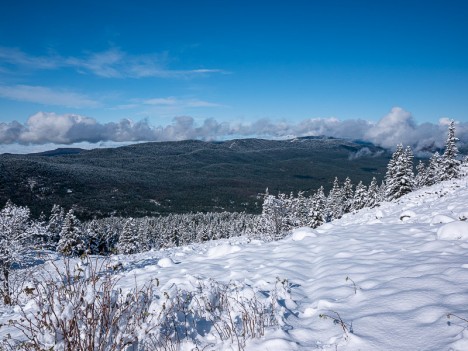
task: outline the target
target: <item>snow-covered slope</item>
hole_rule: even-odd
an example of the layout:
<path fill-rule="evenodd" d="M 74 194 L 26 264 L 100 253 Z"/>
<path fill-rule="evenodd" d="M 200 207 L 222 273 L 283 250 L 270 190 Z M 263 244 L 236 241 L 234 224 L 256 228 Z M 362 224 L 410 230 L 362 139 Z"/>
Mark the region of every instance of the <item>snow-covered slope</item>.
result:
<path fill-rule="evenodd" d="M 266 338 L 249 341 L 247 350 L 308 350 L 315 349 L 366 350 L 468 350 L 468 332 L 463 330 L 468 324 L 455 318 L 447 319 L 447 312 L 468 318 L 468 246 L 466 229 L 456 227 L 459 232 L 465 230 L 464 240 L 458 240 L 457 234 L 441 236 L 449 240 L 438 239 L 437 232 L 449 222 L 466 218 L 468 207 L 468 178 L 443 183 L 414 192 L 394 203 L 383 203 L 380 207 L 363 210 L 313 230 L 302 228 L 285 240 L 267 243 L 238 241 L 221 241 L 163 252 L 152 252 L 124 258 L 127 269 L 123 282 L 131 283 L 135 276 L 140 282 L 156 276 L 163 284 L 163 290 L 174 283 L 188 285 L 191 277 L 208 277 L 225 282 L 232 280 L 242 281 L 259 288 L 271 288 L 278 278 L 288 278 L 291 288 L 291 301 L 285 304 L 283 329 L 267 333 Z M 347 337 L 341 326 L 330 319 L 319 318 L 321 314 L 337 317 L 336 311 L 351 332 Z M 171 256 L 172 262 L 166 259 L 157 263 L 162 256 Z"/>
<path fill-rule="evenodd" d="M 271 291 L 277 282 L 287 279 L 291 297 L 281 300 L 281 327 L 268 329 L 264 338 L 248 340 L 246 350 L 312 350 L 316 349 L 347 350 L 468 350 L 468 323 L 455 317 L 447 318 L 448 312 L 468 319 L 468 236 L 466 219 L 468 215 L 468 177 L 416 191 L 393 203 L 384 203 L 373 209 L 365 209 L 313 230 L 308 228 L 297 229 L 285 240 L 267 243 L 240 238 L 127 256 L 114 256 L 124 267 L 119 284 L 123 287 L 130 287 L 158 277 L 161 291 L 169 291 L 174 285 L 195 290 L 198 278 L 211 278 L 221 282 L 238 281 L 260 290 Z M 209 347 L 209 350 L 223 350 L 229 348 L 226 344 Z M 333 318 L 320 318 L 322 314 Z M 2 319 L 12 317 L 4 315 Z"/>

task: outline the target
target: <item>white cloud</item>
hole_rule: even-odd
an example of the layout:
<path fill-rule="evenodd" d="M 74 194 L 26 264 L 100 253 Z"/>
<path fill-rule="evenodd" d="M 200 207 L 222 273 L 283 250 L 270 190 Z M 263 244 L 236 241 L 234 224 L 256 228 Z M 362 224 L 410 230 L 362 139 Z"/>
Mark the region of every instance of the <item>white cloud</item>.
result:
<path fill-rule="evenodd" d="M 15 121 L 8 123 L 0 123 L 0 144 L 43 144 L 47 143 L 68 144 L 83 142 L 95 143 L 100 142 L 112 142 L 123 143 L 143 141 L 160 141 L 194 139 L 211 140 L 242 137 L 286 138 L 323 135 L 340 138 L 360 139 L 385 148 L 393 148 L 399 143 L 412 146 L 417 153 L 431 150 L 435 147 L 443 148 L 447 133 L 446 119 L 442 119 L 439 124 L 417 124 L 409 113 L 400 108 L 394 108 L 377 123 L 361 120 L 342 120 L 335 118 L 323 118 L 307 119 L 296 124 L 266 120 L 259 120 L 252 123 L 219 122 L 214 119 L 207 119 L 198 125 L 191 116 L 176 116 L 171 124 L 164 126 L 151 126 L 147 119 L 137 122 L 125 119 L 118 122 L 100 123 L 92 118 L 69 114 L 61 115 L 40 112 L 32 116 L 23 124 Z M 464 144 L 468 143 L 468 123 L 457 123 L 457 136 Z M 350 157 L 371 156 L 363 152 Z"/>
<path fill-rule="evenodd" d="M 75 108 L 81 108 L 98 107 L 100 104 L 96 101 L 82 94 L 63 90 L 53 90 L 49 88 L 40 86 L 20 85 L 16 85 L 12 86 L 0 86 L 0 97 L 13 100 L 36 103 L 44 105 L 61 106 Z"/>
<path fill-rule="evenodd" d="M 18 142 L 23 143 L 41 144 L 51 142 L 61 144 L 68 144 L 71 140 L 76 141 L 81 141 L 79 137 L 72 139 L 69 137 L 74 128 L 78 128 L 81 126 L 89 127 L 90 129 L 94 129 L 99 126 L 97 122 L 94 119 L 78 115 L 69 114 L 63 115 L 58 115 L 54 113 L 49 113 L 39 112 L 29 118 L 26 123 L 23 131 L 18 138 Z M 90 137 L 91 135 L 86 136 Z"/>

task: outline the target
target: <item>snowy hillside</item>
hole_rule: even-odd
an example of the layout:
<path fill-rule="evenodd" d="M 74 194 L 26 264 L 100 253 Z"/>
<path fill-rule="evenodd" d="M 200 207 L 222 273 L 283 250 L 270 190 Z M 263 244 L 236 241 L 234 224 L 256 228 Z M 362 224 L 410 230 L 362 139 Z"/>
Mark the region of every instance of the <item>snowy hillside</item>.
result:
<path fill-rule="evenodd" d="M 173 290 L 175 285 L 188 290 L 196 290 L 200 280 L 214 279 L 219 282 L 238 282 L 257 291 L 273 291 L 280 280 L 290 293 L 279 297 L 279 326 L 267 328 L 265 337 L 247 340 L 246 350 L 311 350 L 315 349 L 350 350 L 468 350 L 468 323 L 456 317 L 447 318 L 448 312 L 468 319 L 468 222 L 463 221 L 468 217 L 468 178 L 461 179 L 445 182 L 413 192 L 392 203 L 384 203 L 376 208 L 362 210 L 312 230 L 308 228 L 296 229 L 287 239 L 267 243 L 240 238 L 127 256 L 116 256 L 112 259 L 123 264 L 119 285 L 125 288 L 158 278 L 161 292 Z M 228 344 L 220 344 L 207 333 L 204 340 L 211 350 L 232 349 Z M 3 311 L 2 321 L 14 317 L 17 310 Z M 3 336 L 9 330 L 1 329 Z"/>
<path fill-rule="evenodd" d="M 452 324 L 448 325 L 447 312 L 468 318 L 468 242 L 464 240 L 438 240 L 437 233 L 445 222 L 468 218 L 468 177 L 458 180 L 446 182 L 414 192 L 394 203 L 383 203 L 380 207 L 346 215 L 341 219 L 315 229 L 298 229 L 287 239 L 272 243 L 214 242 L 205 245 L 181 248 L 164 253 L 153 252 L 125 258 L 126 280 L 130 285 L 136 275 L 138 282 L 157 276 L 167 289 L 172 283 L 188 285 L 192 277 L 212 278 L 226 283 L 231 280 L 242 281 L 260 289 L 273 286 L 277 278 L 288 279 L 291 286 L 291 301 L 285 301 L 283 330 L 267 333 L 265 339 L 251 341 L 247 348 L 253 350 L 308 350 L 316 348 L 347 350 L 429 350 L 468 350 L 468 333 L 464 334 L 464 328 L 468 323 L 451 318 Z M 342 328 L 330 319 L 319 318 L 320 313 L 336 317 L 336 311 L 353 332 L 346 336 Z M 170 256 L 157 265 L 158 257 Z"/>

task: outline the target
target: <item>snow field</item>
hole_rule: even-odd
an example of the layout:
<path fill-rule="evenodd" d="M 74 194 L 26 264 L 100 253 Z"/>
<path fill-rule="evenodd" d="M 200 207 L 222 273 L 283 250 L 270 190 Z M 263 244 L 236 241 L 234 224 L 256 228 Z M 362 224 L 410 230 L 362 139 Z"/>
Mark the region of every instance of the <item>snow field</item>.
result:
<path fill-rule="evenodd" d="M 179 290 L 198 291 L 203 284 L 208 301 L 215 298 L 212 292 L 220 289 L 240 298 L 253 299 L 264 302 L 275 300 L 274 310 L 277 325 L 266 325 L 263 337 L 247 339 L 246 350 L 413 350 L 468 350 L 468 323 L 453 316 L 448 320 L 447 313 L 468 319 L 468 224 L 465 220 L 468 212 L 468 178 L 445 182 L 413 192 L 392 203 L 383 203 L 378 207 L 347 214 L 340 219 L 314 229 L 298 227 L 286 239 L 267 243 L 242 237 L 132 255 L 113 256 L 120 288 L 128 290 L 157 278 L 160 283 L 160 297 L 165 292 L 172 296 Z M 238 350 L 229 340 L 221 341 L 214 331 L 206 329 L 195 338 L 202 345 L 210 345 L 209 350 Z M 2 322 L 19 315 L 18 309 L 3 310 Z M 188 341 L 181 344 L 181 350 L 193 350 L 194 344 Z M 162 299 L 151 305 L 156 310 L 161 308 Z M 2 327 L 0 334 L 5 335 L 9 330 Z"/>
<path fill-rule="evenodd" d="M 394 203 L 384 203 L 373 209 L 365 209 L 315 229 L 299 228 L 284 240 L 267 243 L 236 240 L 212 242 L 190 248 L 179 248 L 167 253 L 178 259 L 175 266 L 155 269 L 151 264 L 134 271 L 125 272 L 126 277 L 136 273 L 137 279 L 143 281 L 156 276 L 163 283 L 162 290 L 174 284 L 183 285 L 195 278 L 211 278 L 219 282 L 239 281 L 258 289 L 271 290 L 278 279 L 287 279 L 290 285 L 290 298 L 281 302 L 282 325 L 280 329 L 271 328 L 262 339 L 251 339 L 247 344 L 247 350 L 306 350 L 317 349 L 362 350 L 446 350 L 465 350 L 468 343 L 463 332 L 466 323 L 457 320 L 448 326 L 447 312 L 468 317 L 468 233 L 466 223 L 457 219 L 467 213 L 468 195 L 467 178 L 443 183 L 411 193 Z M 337 318 L 336 311 L 348 329 L 348 334 L 330 318 L 320 318 L 321 313 Z M 457 236 L 438 235 L 454 224 L 457 229 Z M 227 345 L 219 345 L 219 350 L 225 349 Z M 134 260 L 147 254 L 133 256 Z"/>

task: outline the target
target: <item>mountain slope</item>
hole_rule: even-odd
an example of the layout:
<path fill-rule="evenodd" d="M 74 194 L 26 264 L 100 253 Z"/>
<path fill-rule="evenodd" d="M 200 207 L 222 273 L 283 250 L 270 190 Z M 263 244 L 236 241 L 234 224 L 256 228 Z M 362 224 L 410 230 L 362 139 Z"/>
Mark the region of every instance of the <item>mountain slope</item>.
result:
<path fill-rule="evenodd" d="M 464 331 L 468 323 L 452 318 L 452 323 L 448 325 L 447 312 L 468 318 L 468 263 L 467 258 L 468 240 L 437 240 L 437 231 L 451 218 L 455 221 L 468 216 L 468 177 L 440 184 L 414 192 L 393 203 L 384 203 L 378 208 L 363 210 L 313 230 L 309 229 L 296 230 L 289 238 L 277 242 L 265 243 L 254 241 L 248 244 L 244 239 L 211 242 L 206 244 L 129 256 L 119 256 L 126 270 L 121 279 L 122 286 L 132 286 L 135 276 L 139 284 L 157 276 L 163 292 L 175 284 L 196 289 L 197 279 L 213 279 L 224 282 L 236 280 L 262 291 L 272 291 L 278 278 L 288 280 L 291 291 L 290 299 L 284 300 L 282 330 L 270 330 L 263 339 L 250 341 L 246 350 L 309 350 L 313 349 L 350 350 L 449 350 L 467 350 L 468 336 Z M 350 330 L 346 336 L 340 325 L 329 319 L 319 318 L 320 313 L 337 318 L 336 311 Z M 171 265 L 156 264 L 164 257 L 169 257 L 176 263 Z"/>
<path fill-rule="evenodd" d="M 256 196 L 268 187 L 272 193 L 315 189 L 322 185 L 328 187 L 336 175 L 342 180 L 349 175 L 354 182 L 362 181 L 369 183 L 373 176 L 382 179 L 388 159 L 383 150 L 370 144 L 327 138 L 301 138 L 292 140 L 280 141 L 247 139 L 218 142 L 187 141 L 138 144 L 119 148 L 89 150 L 64 149 L 40 154 L 24 155 L 0 155 L 0 202 L 4 202 L 9 198 L 17 204 L 29 206 L 36 215 L 51 208 L 54 202 L 68 208 L 76 204 L 76 212 L 83 217 L 103 216 L 115 213 L 126 216 L 139 216 L 173 212 L 217 211 L 223 210 L 259 213 L 261 205 Z"/>

